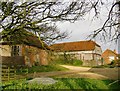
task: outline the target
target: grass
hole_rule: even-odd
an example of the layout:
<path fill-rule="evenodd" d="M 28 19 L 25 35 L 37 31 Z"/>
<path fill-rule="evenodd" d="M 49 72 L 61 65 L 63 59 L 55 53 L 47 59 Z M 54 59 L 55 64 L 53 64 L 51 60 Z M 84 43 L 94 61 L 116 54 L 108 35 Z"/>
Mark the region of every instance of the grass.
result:
<path fill-rule="evenodd" d="M 76 89 L 80 89 L 86 91 L 101 91 L 105 90 L 110 91 L 114 91 L 116 89 L 120 89 L 120 85 L 117 83 L 115 83 L 109 86 L 109 84 L 113 82 L 113 80 L 99 80 L 84 78 L 53 78 L 58 81 L 59 82 L 57 82 L 54 84 L 47 85 L 39 84 L 30 84 L 26 83 L 26 80 L 25 79 L 21 80 L 11 81 L 3 84 L 3 90 L 6 89 L 23 89 L 27 90 L 26 89 L 28 90 L 33 89 L 31 90 L 40 89 L 69 89 L 73 90 Z"/>
<path fill-rule="evenodd" d="M 30 73 L 37 72 L 44 72 L 57 71 L 63 71 L 67 70 L 67 68 L 62 67 L 58 65 L 48 65 L 44 66 L 34 66 L 30 68 L 29 68 L 28 72 Z"/>
<path fill-rule="evenodd" d="M 58 65 L 47 65 L 45 66 L 34 66 L 29 68 L 19 69 L 17 70 L 17 74 L 21 74 L 26 72 L 27 70 L 28 73 L 41 72 L 45 72 L 58 71 L 63 71 L 68 70 L 68 69 Z"/>

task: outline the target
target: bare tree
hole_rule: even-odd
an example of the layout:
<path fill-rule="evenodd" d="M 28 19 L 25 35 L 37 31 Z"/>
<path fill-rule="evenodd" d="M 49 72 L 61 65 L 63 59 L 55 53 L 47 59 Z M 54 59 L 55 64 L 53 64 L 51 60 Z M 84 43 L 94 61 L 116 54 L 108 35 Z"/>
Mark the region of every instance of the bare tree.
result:
<path fill-rule="evenodd" d="M 39 38 L 46 43 L 48 44 L 52 44 L 53 43 L 57 40 L 61 40 L 65 38 L 68 38 L 69 35 L 68 32 L 65 31 L 65 32 L 58 31 L 60 30 L 56 27 L 58 26 L 52 25 L 54 26 L 49 26 L 45 24 L 44 24 L 40 26 L 40 30 L 41 30 L 40 32 L 39 30 L 34 32 L 36 36 L 37 35 L 41 37 Z"/>
<path fill-rule="evenodd" d="M 97 16 L 100 12 L 99 8 L 103 6 L 104 5 L 103 0 L 73 0 L 68 2 L 57 0 L 53 1 L 55 2 L 46 1 L 42 2 L 38 0 L 34 1 L 21 3 L 15 2 L 0 2 L 0 30 L 2 30 L 2 35 L 1 39 L 8 38 L 8 40 L 11 35 L 13 36 L 17 33 L 18 34 L 23 32 L 20 30 L 24 30 L 28 31 L 33 32 L 37 35 L 39 35 L 39 38 L 42 40 L 46 41 L 46 42 L 58 39 L 61 39 L 66 37 L 66 33 L 59 33 L 61 32 L 57 30 L 55 26 L 51 26 L 51 24 L 56 22 L 57 21 L 68 21 L 73 22 L 77 20 L 82 18 L 92 10 L 96 11 L 95 12 L 95 16 Z M 119 23 L 117 19 L 117 17 L 119 14 L 118 10 L 116 9 L 115 11 L 115 6 L 120 5 L 120 1 L 116 2 L 115 0 L 110 10 L 108 15 L 108 19 L 105 22 L 102 28 L 95 30 L 93 36 L 91 37 L 94 37 L 99 34 L 102 34 L 102 36 L 106 36 L 106 35 L 110 34 L 110 37 L 112 37 L 112 39 L 117 39 L 119 35 L 117 29 L 119 25 Z M 113 35 L 111 36 L 111 31 L 113 30 L 115 31 Z M 109 33 L 107 32 L 108 30 L 109 32 Z"/>
<path fill-rule="evenodd" d="M 101 36 L 99 37 L 105 39 L 103 40 L 109 39 L 109 41 L 113 41 L 113 40 L 117 41 L 120 35 L 120 30 L 119 32 L 120 28 L 119 30 L 120 26 L 120 20 L 119 22 L 120 14 L 120 1 L 118 0 L 114 0 L 116 1 L 112 0 L 114 1 L 110 3 L 112 3 L 110 8 L 108 12 L 107 18 L 103 24 L 102 27 L 98 28 L 99 29 L 94 30 L 93 34 L 92 34 L 89 36 L 93 38 L 96 37 L 97 35 Z M 103 3 L 102 2 L 103 1 L 101 0 L 97 0 L 97 3 L 101 2 L 103 4 L 101 6 L 101 7 L 105 4 Z M 99 11 L 95 14 L 97 15 L 98 12 L 98 15 L 100 11 Z M 95 8 L 95 11 L 99 10 L 97 9 Z M 106 1 L 107 4 L 109 1 Z"/>
<path fill-rule="evenodd" d="M 86 7 L 88 3 L 82 2 L 84 1 L 74 2 L 59 2 L 59 0 L 54 1 L 56 2 L 42 2 L 38 1 L 30 2 L 26 2 L 19 4 L 21 3 L 9 2 L 0 2 L 0 30 L 2 30 L 2 35 L 1 39 L 8 38 L 6 39 L 10 39 L 10 36 L 16 36 L 13 34 L 19 34 L 23 32 L 20 30 L 27 30 L 25 31 L 35 32 L 35 34 L 39 35 L 42 40 L 47 40 L 45 41 L 59 39 L 67 37 L 65 33 L 61 33 L 58 31 L 57 31 L 55 27 L 50 26 L 50 25 L 52 22 L 61 21 L 72 21 L 70 22 L 77 20 L 80 16 L 82 17 L 88 10 L 89 12 L 89 8 Z"/>

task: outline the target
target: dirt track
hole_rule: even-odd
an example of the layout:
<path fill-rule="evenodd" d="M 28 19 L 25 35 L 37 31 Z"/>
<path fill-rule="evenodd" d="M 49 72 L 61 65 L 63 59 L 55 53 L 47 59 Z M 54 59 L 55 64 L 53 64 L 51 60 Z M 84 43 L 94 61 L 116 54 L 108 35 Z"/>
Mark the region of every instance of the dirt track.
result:
<path fill-rule="evenodd" d="M 120 67 L 119 69 L 117 68 L 95 68 L 81 67 L 72 66 L 64 65 L 60 65 L 67 68 L 71 70 L 67 71 L 63 71 L 51 72 L 44 72 L 28 74 L 29 77 L 35 77 L 33 78 L 38 77 L 51 77 L 66 78 L 66 77 L 69 78 L 67 77 L 72 78 L 85 78 L 100 79 L 112 79 L 117 80 L 119 77 L 119 73 Z"/>
<path fill-rule="evenodd" d="M 67 68 L 71 70 L 72 71 L 79 71 L 77 73 L 69 75 L 66 75 L 66 77 L 70 77 L 81 78 L 87 78 L 102 79 L 114 79 L 115 80 L 120 78 L 120 73 L 119 75 L 120 69 L 120 68 L 95 68 L 81 67 L 72 66 L 64 65 L 60 65 Z"/>

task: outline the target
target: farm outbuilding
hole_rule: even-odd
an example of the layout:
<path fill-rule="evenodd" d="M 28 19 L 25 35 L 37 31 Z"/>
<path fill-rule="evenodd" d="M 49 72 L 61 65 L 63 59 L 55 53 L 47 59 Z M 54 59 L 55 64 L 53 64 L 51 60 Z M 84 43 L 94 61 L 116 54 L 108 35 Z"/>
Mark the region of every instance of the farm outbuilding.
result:
<path fill-rule="evenodd" d="M 53 51 L 54 49 L 55 53 L 55 54 L 62 55 L 66 54 L 71 55 L 76 59 L 82 60 L 84 64 L 82 65 L 101 65 L 101 58 L 102 50 L 100 46 L 100 44 L 99 46 L 96 42 L 89 40 L 85 41 L 81 41 L 73 42 L 69 42 L 54 44 L 50 46 Z"/>
<path fill-rule="evenodd" d="M 2 64 L 21 65 L 26 65 L 30 66 L 37 65 L 46 65 L 48 64 L 47 55 L 48 55 L 47 50 L 49 50 L 49 47 L 42 41 L 40 41 L 38 37 L 31 33 L 26 31 L 24 31 L 25 33 L 25 35 L 23 33 L 22 35 L 18 37 L 17 37 L 17 34 L 16 37 L 14 35 L 11 40 L 7 41 L 7 39 L 1 40 L 0 45 L 0 54 L 2 62 Z M 22 36 L 23 35 L 24 35 L 24 37 Z M 19 38 L 20 39 L 16 39 L 18 38 Z"/>

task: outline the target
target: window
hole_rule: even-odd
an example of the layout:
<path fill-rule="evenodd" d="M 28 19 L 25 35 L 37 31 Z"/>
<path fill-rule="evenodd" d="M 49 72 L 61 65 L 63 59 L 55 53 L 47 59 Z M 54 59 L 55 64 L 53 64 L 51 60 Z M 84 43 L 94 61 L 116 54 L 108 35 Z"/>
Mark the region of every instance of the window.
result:
<path fill-rule="evenodd" d="M 20 47 L 15 45 L 13 47 L 12 45 L 11 56 L 19 56 L 20 54 Z"/>
<path fill-rule="evenodd" d="M 109 56 L 109 60 L 111 61 L 115 60 L 114 56 Z"/>

